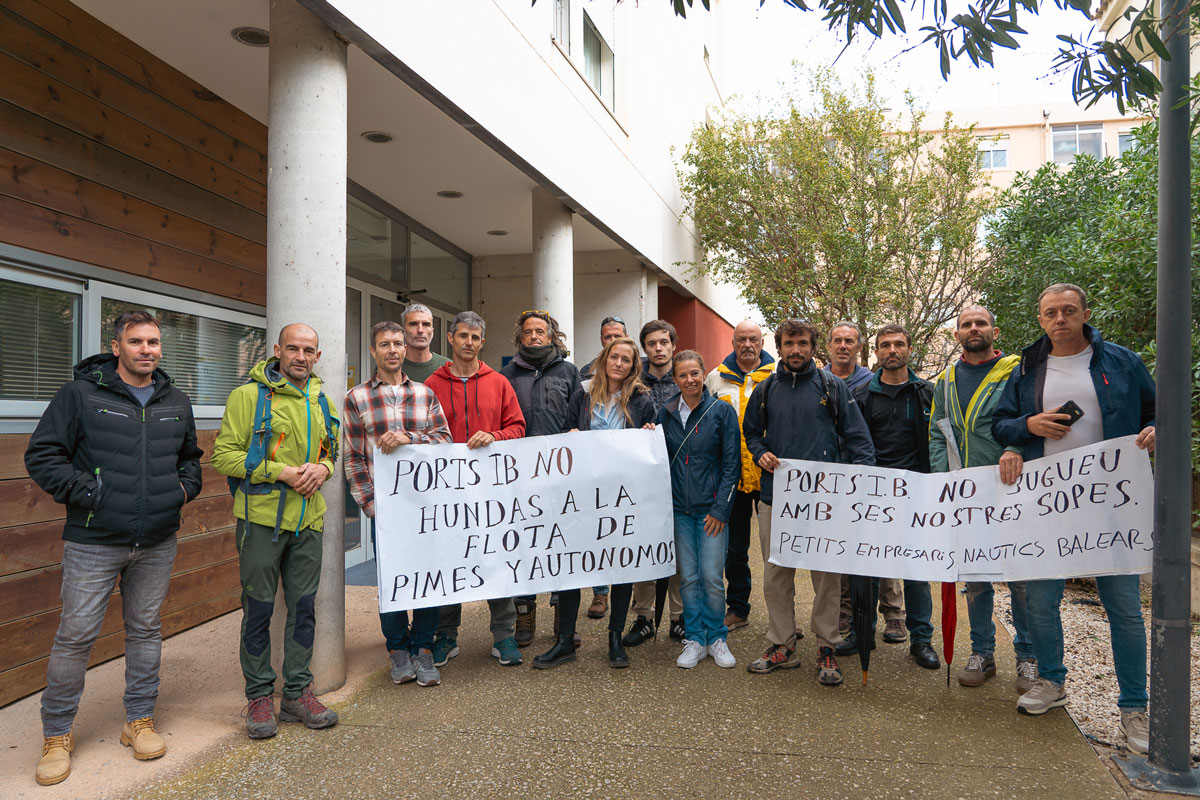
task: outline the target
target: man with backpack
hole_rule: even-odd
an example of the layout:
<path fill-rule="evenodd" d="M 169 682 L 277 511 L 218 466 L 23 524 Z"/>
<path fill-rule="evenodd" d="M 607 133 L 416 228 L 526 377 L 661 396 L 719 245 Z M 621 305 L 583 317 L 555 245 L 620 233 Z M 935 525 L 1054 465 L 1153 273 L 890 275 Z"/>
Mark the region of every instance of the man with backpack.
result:
<path fill-rule="evenodd" d="M 753 390 L 744 416 L 743 429 L 746 446 L 762 471 L 758 518 L 764 565 L 763 588 L 768 614 L 768 644 L 765 654 L 747 667 L 753 673 L 768 673 L 780 668 L 795 668 L 801 663 L 795 653 L 795 569 L 770 563 L 773 486 L 773 473 L 782 458 L 873 465 L 875 452 L 870 433 L 854 399 L 841 379 L 815 367 L 812 356 L 818 336 L 815 326 L 801 320 L 789 319 L 780 324 L 774 335 L 780 358 L 776 371 Z M 825 685 L 840 685 L 842 676 L 834 654 L 839 641 L 840 574 L 811 571 L 814 596 L 810 625 L 818 644 L 818 681 Z"/>
<path fill-rule="evenodd" d="M 278 720 L 303 722 L 309 729 L 336 725 L 337 714 L 320 703 L 312 693 L 310 664 L 315 630 L 314 604 L 320 576 L 325 502 L 318 490 L 333 472 L 337 456 L 338 420 L 313 371 L 320 358 L 318 334 L 306 324 L 284 325 L 274 349 L 274 358 L 258 363 L 250 372 L 250 381 L 231 392 L 211 459 L 214 468 L 232 480 L 243 607 L 240 659 L 246 685 L 248 735 L 253 739 L 273 737 L 277 728 L 273 699 L 276 675 L 271 663 L 270 626 L 277 586 L 282 582 L 287 610 L 283 663 L 284 683 Z"/>

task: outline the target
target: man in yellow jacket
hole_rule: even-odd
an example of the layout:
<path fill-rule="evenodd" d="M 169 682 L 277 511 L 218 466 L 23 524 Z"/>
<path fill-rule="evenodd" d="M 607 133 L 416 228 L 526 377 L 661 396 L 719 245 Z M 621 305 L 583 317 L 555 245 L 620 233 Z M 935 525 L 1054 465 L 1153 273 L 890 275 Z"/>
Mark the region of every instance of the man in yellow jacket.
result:
<path fill-rule="evenodd" d="M 258 363 L 250 372 L 251 381 L 230 393 L 211 462 L 234 486 L 234 508 L 243 604 L 240 656 L 248 702 L 247 731 L 251 739 L 273 737 L 277 728 L 273 699 L 276 676 L 271 664 L 270 627 L 276 590 L 281 580 L 287 609 L 283 665 L 284 679 L 279 721 L 303 721 L 310 729 L 336 725 L 337 714 L 320 703 L 312 693 L 310 665 L 315 627 L 314 603 L 321 569 L 324 501 L 318 490 L 334 471 L 339 423 L 321 389 L 321 380 L 311 372 L 321 357 L 317 333 L 305 324 L 292 324 L 282 328 L 272 359 Z"/>
<path fill-rule="evenodd" d="M 746 626 L 750 608 L 751 576 L 749 565 L 749 552 L 751 519 L 756 511 L 760 486 L 760 470 L 746 447 L 743 434 L 741 444 L 741 472 L 731 511 L 725 573 L 727 584 L 727 613 L 723 622 L 730 631 Z M 737 413 L 740 432 L 748 400 L 753 389 L 774 371 L 774 358 L 762 349 L 763 338 L 761 326 L 745 319 L 735 327 L 733 335 L 733 350 L 707 377 L 705 383 L 710 393 L 731 405 Z"/>

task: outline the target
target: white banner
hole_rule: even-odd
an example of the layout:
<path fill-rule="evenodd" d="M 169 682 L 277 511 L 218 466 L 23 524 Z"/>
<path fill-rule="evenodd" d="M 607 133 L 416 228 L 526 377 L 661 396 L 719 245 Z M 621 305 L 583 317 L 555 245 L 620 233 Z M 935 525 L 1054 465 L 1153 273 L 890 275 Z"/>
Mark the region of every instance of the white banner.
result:
<path fill-rule="evenodd" d="M 778 565 L 839 573 L 935 581 L 1044 579 L 1150 572 L 1153 555 L 1153 478 L 1147 453 L 1136 446 L 1133 435 L 1026 462 L 1020 480 L 1010 487 L 1001 483 L 996 465 L 928 475 L 895 469 L 782 459 L 774 474 L 770 562 Z"/>
<path fill-rule="evenodd" d="M 675 562 L 670 474 L 662 431 L 628 430 L 581 432 L 500 442 L 473 451 L 462 444 L 401 446 L 389 456 L 375 449 L 374 464 L 380 608 L 384 612 L 568 589 L 648 580 L 675 574 Z"/>

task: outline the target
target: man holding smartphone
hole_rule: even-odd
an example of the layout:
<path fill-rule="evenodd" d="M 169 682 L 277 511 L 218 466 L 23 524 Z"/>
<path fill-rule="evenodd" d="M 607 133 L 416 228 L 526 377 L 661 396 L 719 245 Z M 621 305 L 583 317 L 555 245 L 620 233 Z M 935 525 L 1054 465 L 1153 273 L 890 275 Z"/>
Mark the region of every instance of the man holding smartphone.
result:
<path fill-rule="evenodd" d="M 1109 439 L 1137 434 L 1137 445 L 1152 452 L 1155 444 L 1155 386 L 1140 357 L 1126 348 L 1104 341 L 1099 332 L 1086 324 L 1091 314 L 1084 289 L 1060 282 L 1045 289 L 1038 300 L 1038 320 L 1046 335 L 1024 350 L 1020 367 L 1010 380 L 993 416 L 992 433 L 1004 445 L 1023 445 L 1025 458 L 1038 458 Z M 1115 671 L 1119 689 L 1120 726 L 1132 751 L 1146 754 L 1148 747 L 1146 644 L 1138 575 L 1096 576 L 1098 594 L 1109 618 Z M 1027 612 L 1038 664 L 1038 681 L 1018 701 L 1019 712 L 1036 716 L 1067 703 L 1060 608 L 1064 583 L 1062 579 L 1027 582 Z M 1011 484 L 1021 475 L 1021 461 L 1001 463 L 1001 479 Z"/>

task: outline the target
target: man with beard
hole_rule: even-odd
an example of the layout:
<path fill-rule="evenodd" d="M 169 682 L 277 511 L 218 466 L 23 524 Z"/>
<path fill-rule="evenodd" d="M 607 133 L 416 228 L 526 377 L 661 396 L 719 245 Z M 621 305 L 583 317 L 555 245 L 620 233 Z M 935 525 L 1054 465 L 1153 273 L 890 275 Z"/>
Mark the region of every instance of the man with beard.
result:
<path fill-rule="evenodd" d="M 942 472 L 960 468 L 1000 464 L 1002 469 L 1021 460 L 1022 448 L 1018 446 L 1003 447 L 992 435 L 992 417 L 1006 385 L 1021 361 L 1018 355 L 1006 355 L 992 347 L 999 333 L 992 313 L 981 305 L 969 305 L 959 314 L 954 335 L 964 350 L 960 360 L 946 369 L 937 379 L 934 389 L 929 431 L 931 471 Z M 964 687 L 978 687 L 995 675 L 995 623 L 993 617 L 994 586 L 989 582 L 966 582 L 972 653 L 956 678 Z M 1025 582 L 1009 582 L 1013 623 L 1016 633 L 1013 639 L 1017 662 L 1016 690 L 1022 694 L 1032 688 L 1037 678 L 1037 665 L 1027 619 Z"/>
<path fill-rule="evenodd" d="M 743 423 L 745 442 L 763 472 L 758 520 L 763 558 L 764 599 L 767 607 L 769 645 L 763 655 L 748 666 L 750 672 L 761 673 L 800 666 L 795 651 L 795 569 L 770 563 L 773 489 L 773 473 L 783 458 L 835 463 L 874 464 L 875 453 L 870 434 L 856 403 L 841 379 L 815 367 L 812 357 L 818 332 L 808 322 L 789 318 L 774 332 L 781 363 L 773 375 L 757 386 L 751 396 Z M 817 673 L 820 684 L 835 686 L 843 681 L 835 656 L 835 650 L 842 638 L 838 629 L 840 574 L 810 571 L 814 594 L 810 626 L 818 641 Z"/>
<path fill-rule="evenodd" d="M 568 353 L 564 337 L 555 318 L 544 310 L 528 310 L 520 315 L 514 331 L 515 356 L 499 371 L 513 387 L 526 424 L 525 436 L 542 436 L 565 432 L 570 398 L 580 383 L 577 367 L 565 360 Z M 518 647 L 526 647 L 532 642 L 536 629 L 536 595 L 515 597 L 517 615 L 514 638 Z M 608 586 L 593 588 L 594 598 L 588 613 L 593 618 L 602 617 L 608 606 Z"/>
<path fill-rule="evenodd" d="M 924 473 L 930 472 L 928 443 L 929 415 L 933 385 L 918 377 L 908 364 L 911 353 L 911 337 L 902 325 L 890 324 L 882 327 L 876 334 L 875 354 L 880 368 L 868 382 L 859 385 L 852 393 L 865 419 L 875 447 L 875 465 Z M 928 581 L 902 580 L 906 611 L 904 636 L 889 638 L 885 630 L 884 641 L 899 642 L 911 634 L 910 653 L 919 666 L 935 670 L 941 665 L 932 645 L 932 596 Z"/>

